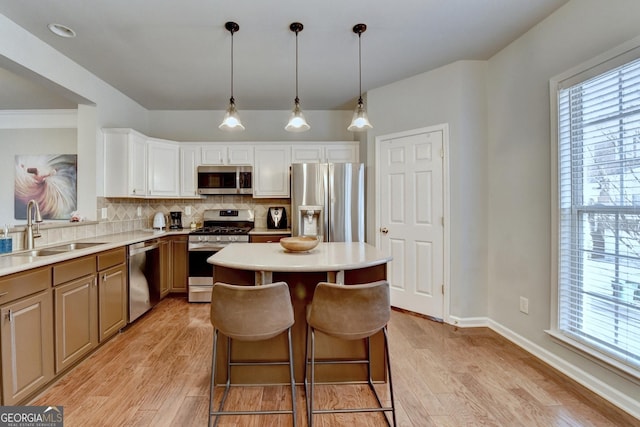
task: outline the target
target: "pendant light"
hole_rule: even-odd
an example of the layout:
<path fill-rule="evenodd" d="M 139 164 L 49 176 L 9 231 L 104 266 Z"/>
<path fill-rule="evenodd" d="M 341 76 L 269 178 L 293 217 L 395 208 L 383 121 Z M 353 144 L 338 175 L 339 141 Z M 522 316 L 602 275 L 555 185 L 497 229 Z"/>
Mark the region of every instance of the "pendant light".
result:
<path fill-rule="evenodd" d="M 234 22 L 230 21 L 225 23 L 225 27 L 231 34 L 231 94 L 230 101 L 222 122 L 219 126 L 219 129 L 229 131 L 241 131 L 245 129 L 240 120 L 235 104 L 235 100 L 233 94 L 233 58 L 234 60 L 233 51 L 233 36 L 235 32 L 239 31 L 239 25 Z"/>
<path fill-rule="evenodd" d="M 295 82 L 296 96 L 294 102 L 294 106 L 288 122 L 285 128 L 286 131 L 293 132 L 303 132 L 310 129 L 310 125 L 308 124 L 300 107 L 300 103 L 298 95 L 298 33 L 303 30 L 303 25 L 298 22 L 290 23 L 290 30 L 296 33 L 296 57 Z"/>
<path fill-rule="evenodd" d="M 359 50 L 359 99 L 353 115 L 351 123 L 347 130 L 350 131 L 361 131 L 371 129 L 372 125 L 369 121 L 362 97 L 361 56 L 361 36 L 366 30 L 367 26 L 361 23 L 356 25 L 352 28 L 354 33 L 358 34 Z"/>

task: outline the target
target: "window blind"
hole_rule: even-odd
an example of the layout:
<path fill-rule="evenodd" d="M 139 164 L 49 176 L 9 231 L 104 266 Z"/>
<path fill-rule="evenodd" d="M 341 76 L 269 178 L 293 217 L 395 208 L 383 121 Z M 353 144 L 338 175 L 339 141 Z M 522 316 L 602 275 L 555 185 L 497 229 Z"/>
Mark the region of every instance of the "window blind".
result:
<path fill-rule="evenodd" d="M 559 210 L 558 331 L 605 356 L 617 360 L 640 373 L 640 60 L 635 60 L 569 86 L 561 86 L 558 92 L 558 182 Z"/>

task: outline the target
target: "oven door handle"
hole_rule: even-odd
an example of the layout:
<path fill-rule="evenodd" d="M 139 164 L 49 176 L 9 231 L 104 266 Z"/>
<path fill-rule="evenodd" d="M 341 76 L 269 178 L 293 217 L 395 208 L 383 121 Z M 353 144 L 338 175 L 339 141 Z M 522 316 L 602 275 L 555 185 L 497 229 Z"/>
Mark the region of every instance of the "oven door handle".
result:
<path fill-rule="evenodd" d="M 207 252 L 218 251 L 224 248 L 226 246 L 222 245 L 214 246 L 208 245 L 210 246 L 188 246 L 188 251 L 191 252 Z"/>

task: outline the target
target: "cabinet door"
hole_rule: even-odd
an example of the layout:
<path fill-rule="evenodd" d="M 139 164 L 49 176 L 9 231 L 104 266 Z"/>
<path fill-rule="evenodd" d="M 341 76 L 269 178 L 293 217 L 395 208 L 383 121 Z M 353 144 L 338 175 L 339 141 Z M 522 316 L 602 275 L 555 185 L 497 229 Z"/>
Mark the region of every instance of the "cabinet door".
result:
<path fill-rule="evenodd" d="M 187 250 L 188 240 L 187 236 L 177 236 L 172 238 L 172 246 L 171 250 L 172 258 L 172 270 L 171 292 L 185 293 L 187 292 L 188 270 L 188 254 Z"/>
<path fill-rule="evenodd" d="M 331 163 L 355 163 L 359 162 L 359 149 L 357 143 L 348 143 L 350 144 L 338 145 L 327 145 L 325 148 L 325 154 L 326 162 Z"/>
<path fill-rule="evenodd" d="M 302 144 L 304 145 L 296 145 L 292 146 L 292 163 L 318 163 L 323 162 L 325 157 L 324 152 L 324 146 L 319 145 Z"/>
<path fill-rule="evenodd" d="M 99 340 L 101 342 L 115 334 L 127 324 L 127 274 L 126 263 L 118 266 L 99 272 L 98 297 L 99 305 Z"/>
<path fill-rule="evenodd" d="M 291 147 L 288 145 L 273 145 L 275 146 L 255 147 L 255 160 L 253 172 L 253 194 L 254 198 L 263 198 L 280 197 L 285 198 L 290 197 L 290 179 Z"/>
<path fill-rule="evenodd" d="M 50 381 L 54 375 L 53 336 L 53 320 L 51 294 L 51 290 L 47 290 L 5 305 L 0 308 L 0 331 L 2 355 L 2 371 L 3 405 L 14 405 Z"/>
<path fill-rule="evenodd" d="M 207 165 L 220 165 L 225 164 L 227 156 L 227 147 L 225 146 L 214 144 L 202 146 L 201 151 L 202 164 Z"/>
<path fill-rule="evenodd" d="M 167 197 L 179 196 L 179 147 L 177 143 L 150 140 L 147 147 L 148 153 L 148 184 L 149 182 L 148 194 L 152 196 Z"/>
<path fill-rule="evenodd" d="M 98 316 L 96 278 L 95 274 L 80 278 L 54 288 L 55 313 L 56 345 L 55 357 L 56 373 L 59 373 L 73 364 L 98 345 Z"/>
<path fill-rule="evenodd" d="M 172 276 L 173 271 L 172 252 L 172 246 L 170 238 L 163 238 L 160 242 L 160 295 L 161 299 L 169 293 L 173 277 Z"/>
<path fill-rule="evenodd" d="M 130 133 L 129 136 L 128 146 L 129 156 L 128 172 L 129 182 L 129 195 L 134 196 L 146 196 L 147 192 L 147 143 L 145 137 L 142 136 L 136 133 Z M 106 171 L 106 180 L 112 171 Z"/>
<path fill-rule="evenodd" d="M 254 165 L 254 151 L 253 146 L 247 145 L 237 145 L 233 146 L 228 146 L 228 165 Z"/>
<path fill-rule="evenodd" d="M 198 196 L 197 189 L 197 168 L 201 163 L 201 146 L 180 146 L 180 196 L 191 197 Z"/>

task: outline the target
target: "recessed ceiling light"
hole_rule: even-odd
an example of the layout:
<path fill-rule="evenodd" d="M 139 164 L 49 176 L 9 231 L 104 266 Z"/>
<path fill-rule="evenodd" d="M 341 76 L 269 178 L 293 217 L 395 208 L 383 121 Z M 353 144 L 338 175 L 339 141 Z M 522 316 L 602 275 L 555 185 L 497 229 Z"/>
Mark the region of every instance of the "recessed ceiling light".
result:
<path fill-rule="evenodd" d="M 48 25 L 49 30 L 56 35 L 61 37 L 68 38 L 72 38 L 76 36 L 76 32 L 72 29 L 64 25 L 60 24 L 53 23 Z"/>

